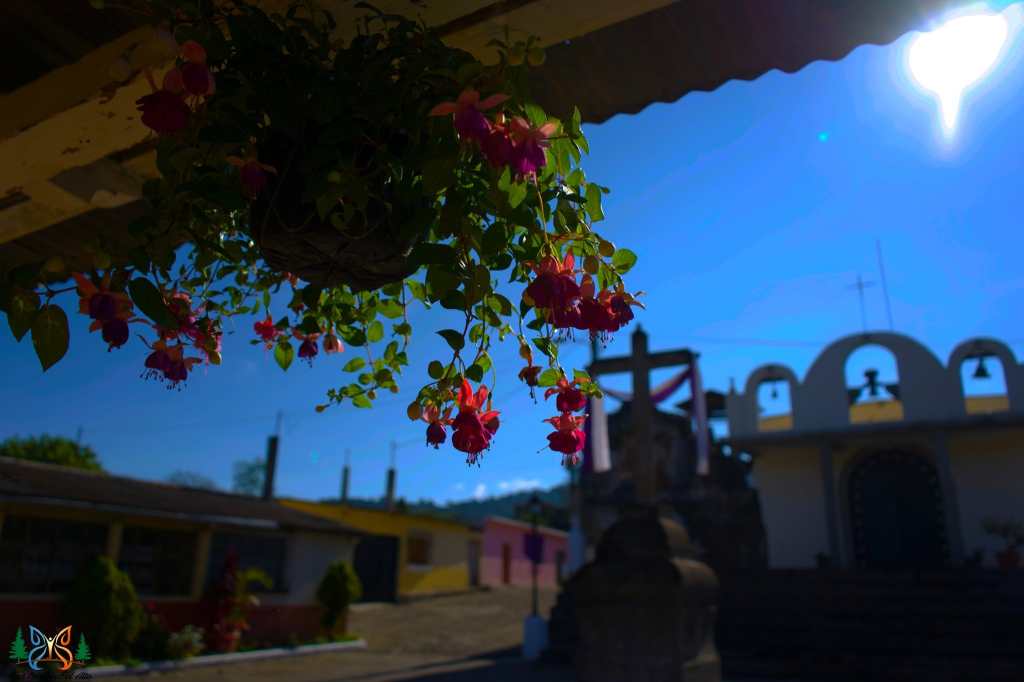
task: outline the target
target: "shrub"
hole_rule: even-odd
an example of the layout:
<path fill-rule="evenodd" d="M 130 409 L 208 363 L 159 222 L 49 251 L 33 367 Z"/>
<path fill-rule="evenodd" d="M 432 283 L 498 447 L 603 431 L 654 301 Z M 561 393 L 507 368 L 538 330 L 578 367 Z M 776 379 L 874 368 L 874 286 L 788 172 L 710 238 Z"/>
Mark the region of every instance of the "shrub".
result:
<path fill-rule="evenodd" d="M 80 631 L 88 633 L 94 655 L 100 657 L 126 658 L 143 624 L 143 611 L 130 578 L 107 557 L 100 556 L 85 564 L 76 576 L 65 598 L 64 608 L 68 621 L 74 623 Z"/>
<path fill-rule="evenodd" d="M 321 581 L 316 594 L 317 599 L 324 609 L 322 623 L 327 633 L 332 631 L 340 615 L 345 612 L 349 605 L 359 599 L 362 594 L 361 583 L 352 565 L 346 562 L 340 561 L 330 565 Z"/>
<path fill-rule="evenodd" d="M 170 634 L 162 620 L 151 608 L 147 608 L 143 618 L 143 622 L 137 637 L 131 648 L 132 655 L 144 661 L 163 661 L 169 658 L 168 645 Z"/>
<path fill-rule="evenodd" d="M 204 638 L 205 634 L 203 629 L 191 625 L 187 625 L 179 631 L 170 635 L 167 645 L 169 658 L 175 660 L 187 659 L 197 655 L 204 649 Z"/>

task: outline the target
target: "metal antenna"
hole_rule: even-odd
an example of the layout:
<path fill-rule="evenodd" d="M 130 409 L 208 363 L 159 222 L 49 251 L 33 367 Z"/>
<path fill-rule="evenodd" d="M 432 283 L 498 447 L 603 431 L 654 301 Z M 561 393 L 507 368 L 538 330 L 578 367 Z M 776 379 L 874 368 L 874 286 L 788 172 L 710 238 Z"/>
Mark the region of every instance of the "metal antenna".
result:
<path fill-rule="evenodd" d="M 875 282 L 864 281 L 858 272 L 857 281 L 855 284 L 848 287 L 849 289 L 858 289 L 862 326 L 863 331 L 866 333 L 867 329 L 866 314 L 864 294 L 864 289 L 869 286 L 873 286 Z"/>
<path fill-rule="evenodd" d="M 885 300 L 886 312 L 890 331 L 894 330 L 894 326 L 888 289 L 880 240 L 876 240 L 876 250 L 883 294 Z"/>
<path fill-rule="evenodd" d="M 390 446 L 390 467 L 394 468 L 396 464 L 396 459 L 398 446 L 395 441 L 391 441 Z"/>

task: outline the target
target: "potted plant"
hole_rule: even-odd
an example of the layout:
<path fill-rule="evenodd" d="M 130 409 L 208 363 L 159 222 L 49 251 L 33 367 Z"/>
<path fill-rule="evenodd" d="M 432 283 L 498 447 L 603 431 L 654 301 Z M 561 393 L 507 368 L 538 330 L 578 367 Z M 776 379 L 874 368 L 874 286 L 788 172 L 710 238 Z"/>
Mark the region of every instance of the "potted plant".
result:
<path fill-rule="evenodd" d="M 987 534 L 1000 538 L 1006 543 L 1004 549 L 996 554 L 997 565 L 1004 570 L 1016 569 L 1020 566 L 1021 558 L 1018 549 L 1024 542 L 1024 526 L 1019 522 L 1001 519 L 988 518 L 983 521 L 983 528 Z"/>
<path fill-rule="evenodd" d="M 229 552 L 221 577 L 208 596 L 208 602 L 212 607 L 212 615 L 209 636 L 211 650 L 229 653 L 237 651 L 241 641 L 242 634 L 249 629 L 248 616 L 251 608 L 260 605 L 259 599 L 250 592 L 250 585 L 255 583 L 269 589 L 272 585 L 272 581 L 266 573 L 258 569 L 239 569 L 237 555 Z"/>
<path fill-rule="evenodd" d="M 409 419 L 426 421 L 426 441 L 436 447 L 448 440 L 476 464 L 501 424 L 490 391 L 498 374 L 491 353 L 501 340 L 515 342 L 524 363 L 518 378 L 530 388 L 542 385 L 560 397 L 547 444 L 567 465 L 578 466 L 584 439 L 579 413 L 598 388 L 585 373 L 561 368 L 557 342 L 576 331 L 603 339 L 631 322 L 638 295 L 627 291 L 622 278 L 636 263 L 636 255 L 597 234 L 606 189 L 588 177 L 579 163 L 589 150 L 578 110 L 560 120 L 549 115 L 529 99 L 530 70 L 544 61 L 543 52 L 531 41 L 493 41 L 496 61 L 488 65 L 446 43 L 423 24 L 368 9 L 352 38 L 340 31 L 333 16 L 310 0 L 294 0 L 281 13 L 269 13 L 250 0 L 184 3 L 177 0 L 140 0 L 136 5 L 149 11 L 173 67 L 149 75 L 152 92 L 139 99 L 140 124 L 153 129 L 159 177 L 143 187 L 150 214 L 133 224 L 129 238 L 116 242 L 83 236 L 82 249 L 93 254 L 91 267 L 72 271 L 59 257 L 0 273 L 0 306 L 18 340 L 30 333 L 44 371 L 62 358 L 69 347 L 68 318 L 59 302 L 64 294 L 77 294 L 77 308 L 112 351 L 125 345 L 135 329 L 146 344 L 143 375 L 180 389 L 198 364 L 220 365 L 222 330 L 227 317 L 253 316 L 251 343 L 264 346 L 281 368 L 354 349 L 342 368 L 351 378 L 329 393 L 317 412 L 344 403 L 367 409 L 382 392 L 397 393 L 413 329 L 407 312 L 415 304 L 455 311 L 459 322 L 437 331 L 449 348 L 425 366 L 429 379 L 406 410 Z"/>
<path fill-rule="evenodd" d="M 336 639 L 344 636 L 347 631 L 348 606 L 362 597 L 362 590 L 359 578 L 351 564 L 340 561 L 329 566 L 317 589 L 316 597 L 323 609 L 322 625 L 327 639 Z"/>

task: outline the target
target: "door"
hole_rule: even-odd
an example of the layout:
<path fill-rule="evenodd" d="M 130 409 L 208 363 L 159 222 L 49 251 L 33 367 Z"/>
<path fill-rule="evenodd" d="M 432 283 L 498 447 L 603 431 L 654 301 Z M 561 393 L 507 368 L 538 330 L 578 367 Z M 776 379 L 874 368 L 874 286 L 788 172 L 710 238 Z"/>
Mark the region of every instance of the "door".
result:
<path fill-rule="evenodd" d="M 502 544 L 502 584 L 507 585 L 511 583 L 511 546 L 507 544 Z"/>
<path fill-rule="evenodd" d="M 910 453 L 890 451 L 875 453 L 864 458 L 851 472 L 849 482 L 854 548 L 858 566 L 866 569 L 889 570 L 930 569 L 947 565 L 949 554 L 942 497 L 936 469 L 926 457 Z"/>
<path fill-rule="evenodd" d="M 362 584 L 363 594 L 361 601 L 367 602 L 384 601 L 397 601 L 398 538 L 386 536 L 366 536 L 358 542 L 354 555 L 354 568 Z"/>

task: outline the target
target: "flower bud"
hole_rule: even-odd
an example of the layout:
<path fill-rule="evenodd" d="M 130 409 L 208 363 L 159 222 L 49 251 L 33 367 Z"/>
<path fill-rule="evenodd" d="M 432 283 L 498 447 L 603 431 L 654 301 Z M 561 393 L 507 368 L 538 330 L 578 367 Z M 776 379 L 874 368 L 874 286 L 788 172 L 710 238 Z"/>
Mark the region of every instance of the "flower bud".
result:
<path fill-rule="evenodd" d="M 415 402 L 410 403 L 407 409 L 407 415 L 410 420 L 415 421 L 420 419 L 422 415 L 422 407 L 418 402 L 414 401 Z"/>

